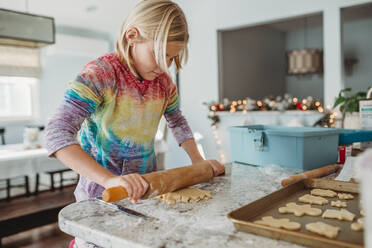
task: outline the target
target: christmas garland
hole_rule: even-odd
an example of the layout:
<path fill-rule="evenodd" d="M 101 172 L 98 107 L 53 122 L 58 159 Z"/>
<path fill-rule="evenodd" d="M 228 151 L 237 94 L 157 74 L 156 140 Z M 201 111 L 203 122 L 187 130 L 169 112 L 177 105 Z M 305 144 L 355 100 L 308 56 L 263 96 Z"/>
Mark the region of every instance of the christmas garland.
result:
<path fill-rule="evenodd" d="M 228 111 L 232 113 L 239 111 L 245 113 L 249 111 L 281 111 L 283 112 L 288 110 L 309 111 L 317 111 L 321 113 L 324 113 L 324 117 L 318 121 L 315 125 L 325 127 L 334 127 L 334 114 L 329 110 L 325 110 L 322 105 L 320 101 L 310 96 L 306 98 L 301 99 L 293 97 L 289 94 L 285 94 L 284 96 L 278 96 L 274 97 L 272 96 L 266 97 L 261 100 L 256 100 L 249 98 L 243 100 L 239 100 L 229 101 L 226 97 L 221 104 L 213 101 L 208 103 L 203 103 L 208 106 L 209 112 L 208 118 L 211 119 L 213 128 L 216 128 L 216 126 L 220 121 L 220 119 L 216 112 L 224 112 Z"/>

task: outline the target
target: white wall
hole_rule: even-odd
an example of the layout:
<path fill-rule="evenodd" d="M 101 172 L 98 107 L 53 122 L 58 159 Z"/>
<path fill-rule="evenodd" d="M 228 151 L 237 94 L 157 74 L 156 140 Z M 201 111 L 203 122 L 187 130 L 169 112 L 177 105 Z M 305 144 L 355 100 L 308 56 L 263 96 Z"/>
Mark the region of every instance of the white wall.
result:
<path fill-rule="evenodd" d="M 203 143 L 207 156 L 217 158 L 216 146 L 210 126 L 210 121 L 207 117 L 208 112 L 202 102 L 218 99 L 218 83 L 217 46 L 217 30 L 256 25 L 288 18 L 315 13 L 323 12 L 324 16 L 323 22 L 324 38 L 323 44 L 325 53 L 324 98 L 326 104 L 332 104 L 335 97 L 343 86 L 343 76 L 341 62 L 341 41 L 340 8 L 365 3 L 372 2 L 371 0 L 315 0 L 311 1 L 301 0 L 231 0 L 227 1 L 223 0 L 176 0 L 184 10 L 188 19 L 190 28 L 190 61 L 181 74 L 181 80 L 182 108 L 193 129 L 201 131 L 205 136 Z M 184 156 L 181 152 L 168 158 L 170 166 L 177 159 L 173 156 Z"/>

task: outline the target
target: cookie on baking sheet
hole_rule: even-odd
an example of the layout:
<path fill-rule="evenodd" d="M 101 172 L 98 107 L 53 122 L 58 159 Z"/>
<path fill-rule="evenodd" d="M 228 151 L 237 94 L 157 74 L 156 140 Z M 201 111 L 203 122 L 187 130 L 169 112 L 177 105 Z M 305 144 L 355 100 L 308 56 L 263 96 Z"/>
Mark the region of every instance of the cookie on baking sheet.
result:
<path fill-rule="evenodd" d="M 262 217 L 262 219 L 253 222 L 257 224 L 273 227 L 276 228 L 281 228 L 289 230 L 298 230 L 301 228 L 301 224 L 296 222 L 290 222 L 290 220 L 286 218 L 278 219 L 276 219 L 271 216 Z"/>
<path fill-rule="evenodd" d="M 355 214 L 352 213 L 345 209 L 336 210 L 334 209 L 328 209 L 323 213 L 322 217 L 325 218 L 336 219 L 340 220 L 353 221 L 355 217 Z"/>
<path fill-rule="evenodd" d="M 347 203 L 345 202 L 339 201 L 339 200 L 337 201 L 331 201 L 331 205 L 332 207 L 345 208 L 347 207 Z"/>
<path fill-rule="evenodd" d="M 292 202 L 288 203 L 287 203 L 285 207 L 281 207 L 278 209 L 279 213 L 292 213 L 296 216 L 302 216 L 306 214 L 306 215 L 313 216 L 319 216 L 322 214 L 322 210 L 317 208 L 312 208 L 310 204 L 302 205 L 297 205 L 296 203 Z"/>
<path fill-rule="evenodd" d="M 344 193 L 338 193 L 338 198 L 341 200 L 345 200 L 354 199 L 354 196 L 352 194 Z"/>
<path fill-rule="evenodd" d="M 364 230 L 364 218 L 360 218 L 357 220 L 358 221 L 351 224 L 351 229 L 355 231 L 359 231 Z"/>
<path fill-rule="evenodd" d="M 316 233 L 329 238 L 335 238 L 340 230 L 340 228 L 321 222 L 317 221 L 319 222 L 310 223 L 306 224 L 305 228 L 309 231 L 312 232 Z"/>
<path fill-rule="evenodd" d="M 326 197 L 336 197 L 337 195 L 337 193 L 331 190 L 319 189 L 314 189 L 310 191 L 311 195 Z"/>
<path fill-rule="evenodd" d="M 322 205 L 328 204 L 328 200 L 322 197 L 314 196 L 313 196 L 309 194 L 305 194 L 298 199 L 300 202 L 313 204 Z"/>

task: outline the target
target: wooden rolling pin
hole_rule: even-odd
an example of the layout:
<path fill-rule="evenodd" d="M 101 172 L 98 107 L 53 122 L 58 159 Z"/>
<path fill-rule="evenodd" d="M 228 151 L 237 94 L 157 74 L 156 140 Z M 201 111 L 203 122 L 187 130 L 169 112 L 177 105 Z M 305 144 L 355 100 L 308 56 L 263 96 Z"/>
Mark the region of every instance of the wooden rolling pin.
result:
<path fill-rule="evenodd" d="M 196 184 L 210 180 L 214 175 L 213 170 L 211 166 L 207 160 L 202 162 L 194 165 L 177 168 L 140 175 L 149 183 L 149 188 L 141 199 L 145 199 L 153 197 L 179 189 Z M 107 202 L 114 202 L 128 197 L 128 194 L 124 187 L 120 186 L 109 188 L 104 190 L 102 194 L 102 199 Z"/>
<path fill-rule="evenodd" d="M 336 171 L 340 168 L 340 164 L 332 164 L 334 165 L 330 165 L 319 168 L 313 170 L 307 171 L 303 173 L 295 175 L 281 181 L 281 184 L 283 187 L 288 185 L 291 184 L 295 183 L 304 179 L 311 178 L 317 178 L 325 176 L 330 174 Z"/>

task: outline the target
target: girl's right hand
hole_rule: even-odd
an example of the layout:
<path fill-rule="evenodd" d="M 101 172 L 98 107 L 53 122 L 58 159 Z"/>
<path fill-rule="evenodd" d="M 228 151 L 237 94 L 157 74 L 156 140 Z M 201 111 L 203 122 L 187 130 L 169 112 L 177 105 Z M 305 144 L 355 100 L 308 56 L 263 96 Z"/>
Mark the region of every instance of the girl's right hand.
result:
<path fill-rule="evenodd" d="M 107 181 L 104 186 L 107 188 L 119 186 L 121 186 L 125 188 L 128 194 L 129 199 L 134 203 L 136 203 L 138 199 L 140 199 L 146 192 L 149 186 L 147 182 L 140 175 L 136 173 L 132 173 L 134 174 L 130 174 L 121 176 L 115 176 L 107 180 Z"/>

